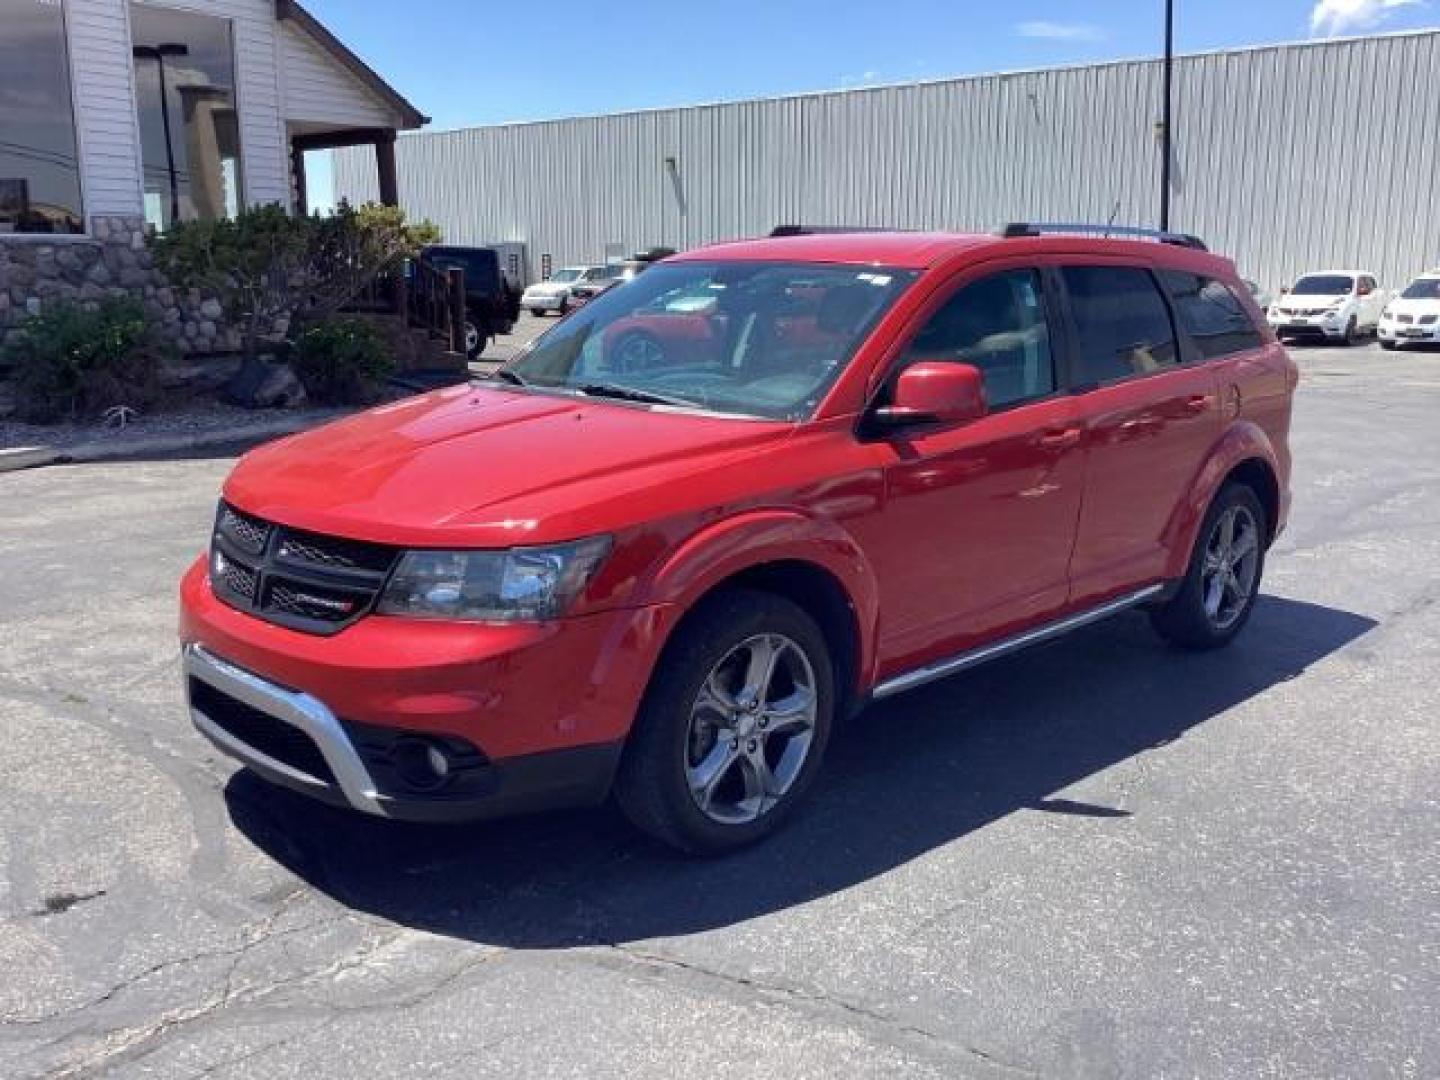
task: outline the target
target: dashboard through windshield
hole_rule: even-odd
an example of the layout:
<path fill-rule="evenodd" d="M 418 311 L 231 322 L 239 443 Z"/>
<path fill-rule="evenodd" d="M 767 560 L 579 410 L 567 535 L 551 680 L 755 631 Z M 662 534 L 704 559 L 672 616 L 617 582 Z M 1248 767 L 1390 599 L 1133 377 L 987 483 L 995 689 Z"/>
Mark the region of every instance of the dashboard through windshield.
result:
<path fill-rule="evenodd" d="M 505 369 L 505 381 L 536 387 L 771 419 L 797 420 L 809 417 L 879 319 L 916 277 L 914 272 L 868 266 L 806 263 L 686 261 L 656 265 L 621 287 L 609 291 L 544 334 Z"/>

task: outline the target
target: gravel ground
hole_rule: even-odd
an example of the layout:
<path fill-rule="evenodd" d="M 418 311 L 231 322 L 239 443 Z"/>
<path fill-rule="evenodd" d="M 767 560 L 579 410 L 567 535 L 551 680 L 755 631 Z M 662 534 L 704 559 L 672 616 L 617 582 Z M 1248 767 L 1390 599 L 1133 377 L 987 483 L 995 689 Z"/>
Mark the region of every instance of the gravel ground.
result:
<path fill-rule="evenodd" d="M 1135 613 L 874 707 L 837 736 L 814 802 L 768 844 L 723 860 L 685 861 L 641 838 L 608 810 L 449 829 L 403 828 L 342 813 L 267 786 L 211 750 L 190 728 L 179 697 L 174 604 L 176 578 L 203 545 L 227 459 L 58 467 L 0 476 L 0 1077 L 654 1077 L 701 1077 L 1427 1077 L 1440 1075 L 1440 808 L 1435 787 L 1440 751 L 1440 465 L 1434 452 L 1440 401 L 1440 355 L 1300 349 L 1295 515 L 1272 556 L 1256 617 L 1233 648 L 1200 657 L 1163 648 Z"/>
<path fill-rule="evenodd" d="M 248 410 L 218 402 L 205 402 L 174 411 L 141 416 L 120 427 L 94 421 L 51 425 L 39 425 L 0 420 L 0 449 L 30 446 L 49 446 L 63 451 L 84 445 L 102 444 L 119 448 L 161 436 L 185 436 L 234 435 L 236 442 L 245 440 L 247 428 L 289 417 L 306 426 L 317 425 L 354 410 L 333 407 L 290 410 Z"/>

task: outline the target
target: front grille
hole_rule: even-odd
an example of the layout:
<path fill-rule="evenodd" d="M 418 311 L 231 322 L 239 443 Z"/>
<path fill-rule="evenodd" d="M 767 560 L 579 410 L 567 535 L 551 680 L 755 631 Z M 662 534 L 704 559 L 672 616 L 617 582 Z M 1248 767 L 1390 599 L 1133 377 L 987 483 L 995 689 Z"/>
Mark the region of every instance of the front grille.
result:
<path fill-rule="evenodd" d="M 222 504 L 216 529 L 223 533 L 242 550 L 257 555 L 263 552 L 270 535 L 271 527 L 268 523 L 241 513 L 228 505 Z"/>
<path fill-rule="evenodd" d="M 270 587 L 266 609 L 278 613 L 329 622 L 345 621 L 361 608 L 368 606 L 369 597 L 364 595 L 317 588 L 313 586 L 297 588 L 282 581 L 275 581 Z"/>
<path fill-rule="evenodd" d="M 189 688 L 192 705 L 231 736 L 251 748 L 320 782 L 333 785 L 336 781 L 334 774 L 316 743 L 304 732 L 294 726 L 238 700 L 201 680 L 191 677 Z"/>
<path fill-rule="evenodd" d="M 374 545 L 292 531 L 287 531 L 279 543 L 277 554 L 281 559 L 320 566 L 345 569 L 388 570 L 393 554 L 391 549 Z"/>
<path fill-rule="evenodd" d="M 315 534 L 260 519 L 221 503 L 212 540 L 210 579 L 216 595 L 228 604 L 272 622 L 309 633 L 333 635 L 373 608 L 399 552 L 385 545 Z"/>
<path fill-rule="evenodd" d="M 258 575 L 253 571 L 225 557 L 221 554 L 217 554 L 213 570 L 230 592 L 248 601 L 253 602 L 257 592 Z"/>

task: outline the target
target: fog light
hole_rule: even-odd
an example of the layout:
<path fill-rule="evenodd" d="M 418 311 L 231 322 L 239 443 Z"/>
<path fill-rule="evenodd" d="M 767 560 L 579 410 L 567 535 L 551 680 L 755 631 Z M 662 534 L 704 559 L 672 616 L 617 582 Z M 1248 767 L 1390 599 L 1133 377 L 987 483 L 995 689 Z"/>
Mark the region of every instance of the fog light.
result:
<path fill-rule="evenodd" d="M 427 762 L 431 770 L 436 777 L 442 780 L 448 776 L 450 769 L 450 763 L 444 752 L 437 747 L 433 745 L 427 748 Z"/>
<path fill-rule="evenodd" d="M 441 745 L 419 737 L 402 739 L 393 746 L 391 753 L 395 768 L 403 781 L 413 789 L 427 791 L 438 789 L 446 783 L 451 773 L 451 762 Z"/>

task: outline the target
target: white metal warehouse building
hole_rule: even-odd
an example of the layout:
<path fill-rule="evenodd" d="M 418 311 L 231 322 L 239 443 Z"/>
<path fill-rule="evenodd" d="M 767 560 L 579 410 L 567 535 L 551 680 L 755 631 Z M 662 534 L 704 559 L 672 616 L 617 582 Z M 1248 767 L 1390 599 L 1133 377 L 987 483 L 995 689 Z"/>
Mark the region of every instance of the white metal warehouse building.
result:
<path fill-rule="evenodd" d="M 412 215 L 434 219 L 450 243 L 523 242 L 528 280 L 540 276 L 542 264 L 590 263 L 658 244 L 683 249 L 721 239 L 761 234 L 782 223 L 986 230 L 1009 220 L 1091 221 L 1154 225 L 1160 204 L 1162 64 L 1156 60 L 1105 64 L 403 136 L 397 145 L 399 198 Z M 1440 30 L 1187 55 L 1176 59 L 1171 227 L 1204 237 L 1213 249 L 1233 256 L 1245 275 L 1275 289 L 1309 268 L 1371 269 L 1392 289 L 1440 257 Z M 336 195 L 358 202 L 376 197 L 374 161 L 364 149 L 336 152 Z"/>

